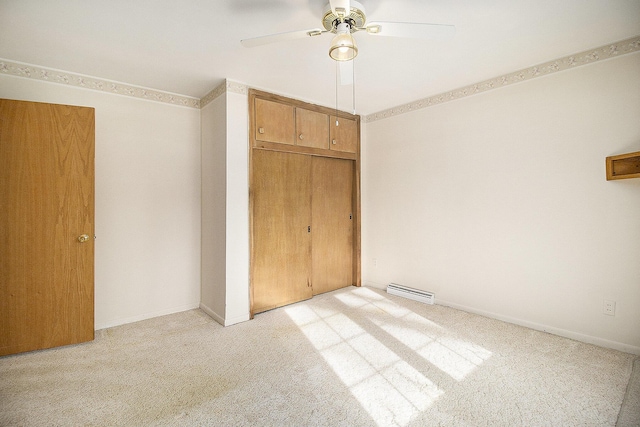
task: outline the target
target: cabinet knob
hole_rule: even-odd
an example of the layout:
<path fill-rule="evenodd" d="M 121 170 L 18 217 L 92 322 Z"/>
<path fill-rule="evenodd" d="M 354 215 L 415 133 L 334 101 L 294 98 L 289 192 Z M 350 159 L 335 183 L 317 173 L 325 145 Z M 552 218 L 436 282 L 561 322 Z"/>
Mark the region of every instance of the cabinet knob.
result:
<path fill-rule="evenodd" d="M 258 129 L 258 133 L 260 134 L 264 134 L 265 133 L 265 129 L 261 127 Z"/>
<path fill-rule="evenodd" d="M 337 144 L 335 143 L 337 143 L 335 139 L 333 141 L 332 139 L 332 144 L 335 145 Z"/>
<path fill-rule="evenodd" d="M 299 137 L 300 140 L 303 140 L 304 138 L 303 134 L 300 134 Z"/>

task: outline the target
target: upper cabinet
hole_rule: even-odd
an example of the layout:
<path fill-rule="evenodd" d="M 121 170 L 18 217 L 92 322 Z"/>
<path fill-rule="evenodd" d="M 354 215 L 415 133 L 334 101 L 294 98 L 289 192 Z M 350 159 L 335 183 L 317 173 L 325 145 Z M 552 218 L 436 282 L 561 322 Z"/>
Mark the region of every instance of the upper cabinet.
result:
<path fill-rule="evenodd" d="M 354 153 L 356 152 L 358 144 L 358 122 L 355 120 L 339 117 L 331 116 L 331 150 Z"/>
<path fill-rule="evenodd" d="M 302 108 L 295 108 L 296 124 L 296 131 L 297 139 L 296 144 L 301 146 L 325 149 L 329 149 L 329 119 L 328 115 L 318 112 Z"/>
<path fill-rule="evenodd" d="M 278 102 L 257 98 L 255 100 L 255 137 L 256 141 L 273 142 L 292 145 L 295 143 L 294 134 L 294 110 L 293 106 Z"/>
<path fill-rule="evenodd" d="M 250 94 L 250 105 L 252 109 L 251 130 L 252 146 L 272 150 L 294 152 L 355 160 L 359 153 L 359 134 L 360 116 L 342 112 L 336 112 L 336 110 L 307 103 L 263 92 L 252 90 Z"/>

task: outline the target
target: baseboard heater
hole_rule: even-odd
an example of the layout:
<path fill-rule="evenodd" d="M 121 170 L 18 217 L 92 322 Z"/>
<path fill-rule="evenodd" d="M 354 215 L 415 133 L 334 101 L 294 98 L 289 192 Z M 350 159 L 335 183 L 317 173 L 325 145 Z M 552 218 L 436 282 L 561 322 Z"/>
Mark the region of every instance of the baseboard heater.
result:
<path fill-rule="evenodd" d="M 387 293 L 391 294 L 432 305 L 435 301 L 435 295 L 431 292 L 419 290 L 396 284 L 390 283 L 387 287 Z"/>

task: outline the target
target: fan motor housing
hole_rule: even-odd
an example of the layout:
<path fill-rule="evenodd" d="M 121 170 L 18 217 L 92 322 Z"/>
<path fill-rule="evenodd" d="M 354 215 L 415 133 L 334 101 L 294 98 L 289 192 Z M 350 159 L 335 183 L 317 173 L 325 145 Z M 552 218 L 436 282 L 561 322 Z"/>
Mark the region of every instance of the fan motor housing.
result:
<path fill-rule="evenodd" d="M 330 32 L 335 33 L 337 32 L 337 25 L 342 22 L 348 23 L 350 28 L 351 33 L 355 32 L 364 27 L 366 20 L 364 8 L 359 2 L 351 0 L 350 5 L 350 10 L 343 20 L 332 11 L 330 4 L 327 4 L 322 22 L 325 29 Z"/>

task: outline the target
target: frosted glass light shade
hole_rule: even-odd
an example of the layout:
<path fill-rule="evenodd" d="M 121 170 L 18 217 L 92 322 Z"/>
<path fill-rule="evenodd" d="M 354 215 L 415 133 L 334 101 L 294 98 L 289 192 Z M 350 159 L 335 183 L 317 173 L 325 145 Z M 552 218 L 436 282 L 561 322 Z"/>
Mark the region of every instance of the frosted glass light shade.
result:
<path fill-rule="evenodd" d="M 329 54 L 331 58 L 337 61 L 348 61 L 353 59 L 357 56 L 358 50 L 355 41 L 349 32 L 341 34 L 337 34 L 333 39 L 330 46 Z"/>

